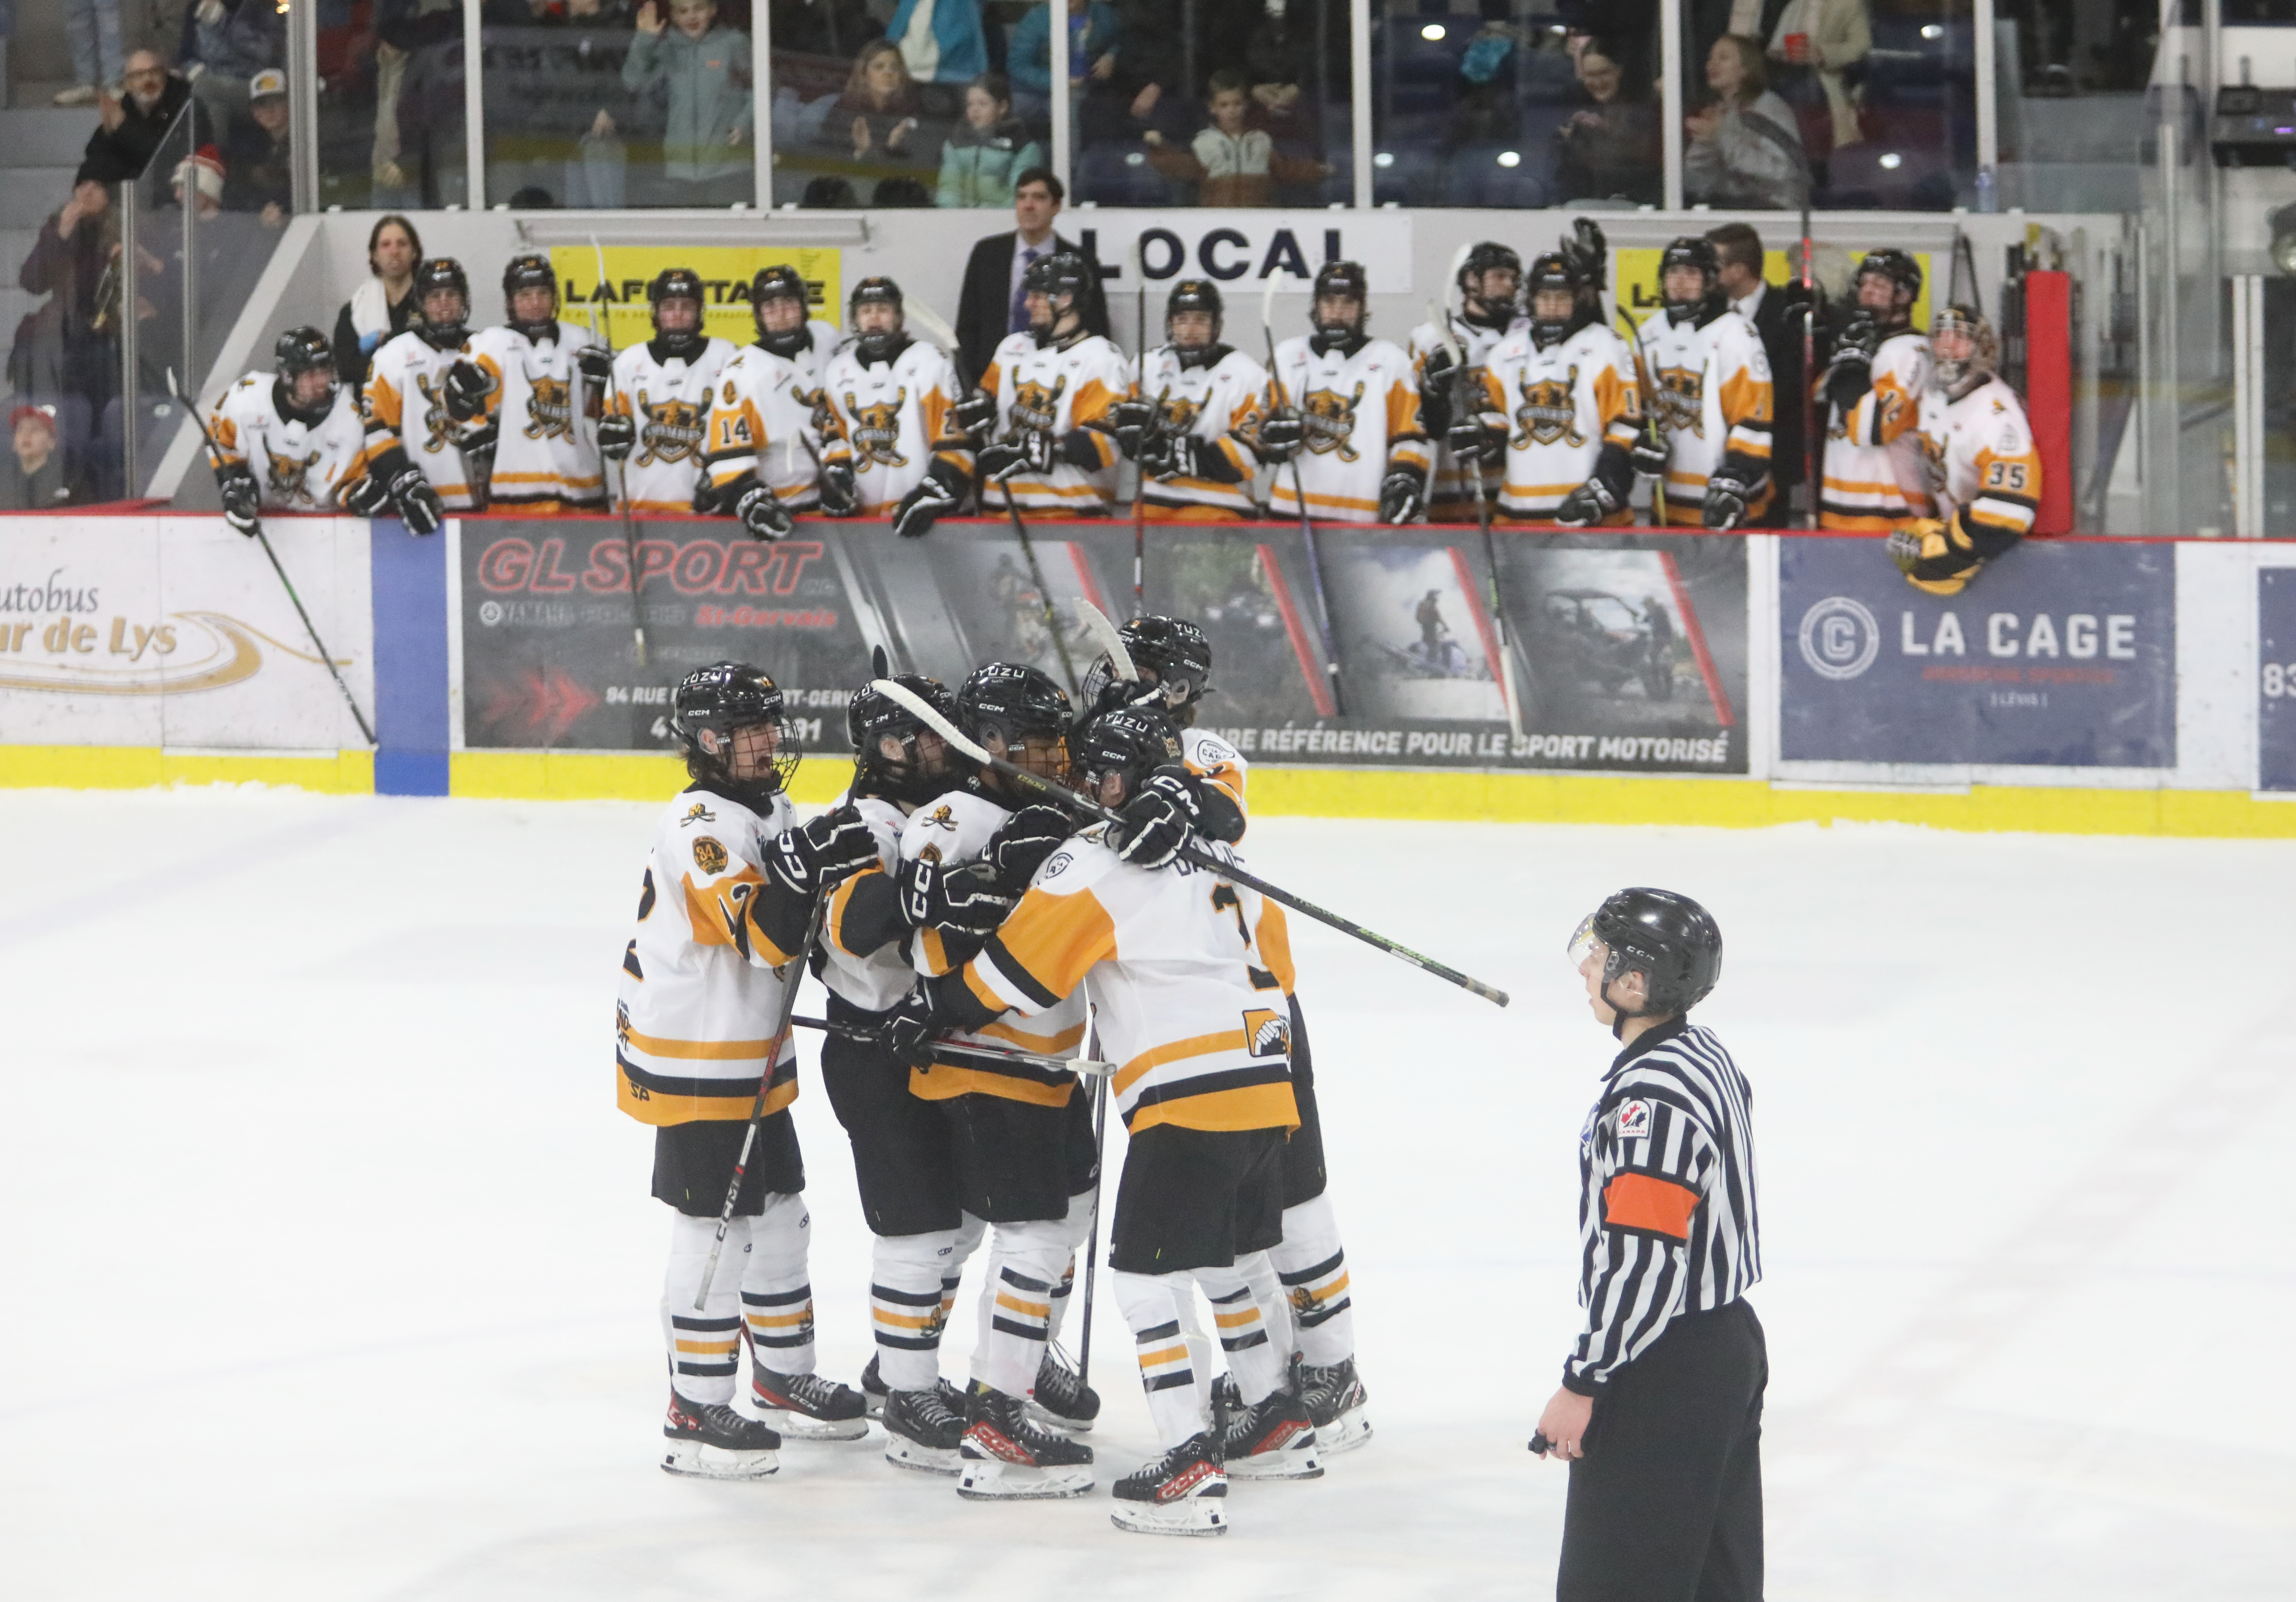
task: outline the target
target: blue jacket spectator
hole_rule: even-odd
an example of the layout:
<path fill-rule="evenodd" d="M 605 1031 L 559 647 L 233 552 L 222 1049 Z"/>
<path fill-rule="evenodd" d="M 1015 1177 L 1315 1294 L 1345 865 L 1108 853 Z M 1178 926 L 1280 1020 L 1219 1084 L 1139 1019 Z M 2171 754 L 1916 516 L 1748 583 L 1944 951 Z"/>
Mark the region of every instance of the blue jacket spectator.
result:
<path fill-rule="evenodd" d="M 1104 0 L 1069 0 L 1070 69 L 1073 78 L 1091 77 L 1098 62 L 1115 53 L 1120 38 L 1120 22 L 1115 8 Z M 1011 40 L 1009 74 L 1014 87 L 1048 103 L 1052 93 L 1049 5 L 1032 6 L 1016 28 Z"/>
<path fill-rule="evenodd" d="M 901 0 L 885 32 L 899 47 L 910 78 L 916 83 L 966 84 L 980 77 L 990 66 L 979 0 L 932 0 L 927 27 L 914 27 L 921 0 Z"/>

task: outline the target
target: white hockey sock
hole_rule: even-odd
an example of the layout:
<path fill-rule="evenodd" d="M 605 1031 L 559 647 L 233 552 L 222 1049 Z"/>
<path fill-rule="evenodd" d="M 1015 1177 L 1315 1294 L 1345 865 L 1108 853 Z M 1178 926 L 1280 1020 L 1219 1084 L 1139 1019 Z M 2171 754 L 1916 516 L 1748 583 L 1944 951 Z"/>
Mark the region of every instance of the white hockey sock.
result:
<path fill-rule="evenodd" d="M 811 1374 L 816 1367 L 815 1323 L 808 1264 L 809 1213 L 802 1195 L 768 1195 L 762 1214 L 750 1220 L 751 1248 L 740 1283 L 740 1297 L 755 1360 L 759 1366 L 783 1374 Z"/>
<path fill-rule="evenodd" d="M 957 1300 L 964 1268 L 982 1243 L 988 1227 L 986 1221 L 969 1213 L 960 1213 L 961 1222 L 955 1234 L 955 1246 L 942 1273 L 939 1312 L 944 1328 L 951 1317 Z"/>
<path fill-rule="evenodd" d="M 1051 1293 L 1050 1340 L 1059 1341 L 1077 1277 L 1078 1253 L 1084 1248 L 1091 1228 L 1096 1189 L 1071 1197 L 1062 1228 L 1070 1248 L 1065 1270 Z"/>
<path fill-rule="evenodd" d="M 1237 1268 L 1196 1269 L 1193 1276 L 1211 1303 L 1215 1330 L 1245 1405 L 1257 1405 L 1279 1387 L 1289 1356 L 1273 1346 L 1250 1286 Z"/>
<path fill-rule="evenodd" d="M 698 1312 L 693 1306 L 716 1232 L 717 1219 L 674 1215 L 668 1259 L 660 1312 L 673 1386 L 678 1394 L 694 1404 L 730 1403 L 734 1394 L 742 1329 L 740 1287 L 748 1259 L 750 1219 L 736 1217 L 731 1222 L 705 1306 Z"/>
<path fill-rule="evenodd" d="M 1207 1388 L 1210 1377 L 1195 1372 L 1198 1358 L 1185 1335 L 1193 1323 L 1193 1285 L 1188 1273 L 1147 1275 L 1111 1269 L 1110 1283 L 1136 1343 L 1136 1356 L 1151 1415 L 1162 1446 L 1172 1449 L 1211 1426 Z"/>
<path fill-rule="evenodd" d="M 1047 1341 L 1052 1311 L 1051 1294 L 1070 1251 L 1063 1220 L 996 1225 L 988 1281 L 982 1288 L 981 1338 L 972 1360 L 972 1376 L 1008 1395 L 1025 1397 L 1032 1393 Z"/>
<path fill-rule="evenodd" d="M 1283 1211 L 1283 1240 L 1269 1253 L 1290 1302 L 1298 1349 L 1308 1365 L 1334 1367 L 1354 1356 L 1349 1277 L 1328 1194 Z"/>
<path fill-rule="evenodd" d="M 1258 1252 L 1238 1258 L 1234 1268 L 1250 1286 L 1253 1302 L 1259 1307 L 1269 1343 L 1281 1360 L 1288 1364 L 1292 1352 L 1296 1350 L 1289 1302 L 1268 1252 Z"/>
<path fill-rule="evenodd" d="M 932 1389 L 939 1380 L 939 1350 L 947 1319 L 945 1297 L 953 1297 L 955 1280 L 948 1275 L 958 1232 L 943 1231 L 896 1237 L 878 1237 L 873 1243 L 871 1293 L 873 1326 L 881 1376 L 891 1390 L 921 1391 Z"/>

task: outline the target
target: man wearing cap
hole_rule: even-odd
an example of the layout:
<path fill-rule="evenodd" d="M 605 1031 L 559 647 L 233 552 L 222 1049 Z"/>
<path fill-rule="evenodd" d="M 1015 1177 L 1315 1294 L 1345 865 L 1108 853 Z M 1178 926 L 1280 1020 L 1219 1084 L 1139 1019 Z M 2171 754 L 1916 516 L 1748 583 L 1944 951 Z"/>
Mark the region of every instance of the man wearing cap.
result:
<path fill-rule="evenodd" d="M 12 452 L 0 461 L 0 510 L 15 512 L 53 509 L 79 498 L 58 439 L 54 406 L 25 403 L 15 406 L 11 413 Z"/>
<path fill-rule="evenodd" d="M 292 209 L 292 177 L 287 79 L 281 69 L 268 68 L 255 74 L 250 84 L 250 100 L 246 116 L 234 119 L 224 152 L 224 209 L 259 213 L 266 226 L 280 227 Z"/>

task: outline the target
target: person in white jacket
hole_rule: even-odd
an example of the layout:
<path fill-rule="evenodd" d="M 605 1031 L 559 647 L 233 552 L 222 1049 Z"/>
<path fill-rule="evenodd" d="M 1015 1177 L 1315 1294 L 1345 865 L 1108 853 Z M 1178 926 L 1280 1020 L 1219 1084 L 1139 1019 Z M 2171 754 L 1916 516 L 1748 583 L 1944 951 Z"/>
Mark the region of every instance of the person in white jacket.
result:
<path fill-rule="evenodd" d="M 1789 210 L 1801 205 L 1808 171 L 1797 120 L 1789 105 L 1769 88 L 1767 72 L 1759 42 L 1734 34 L 1717 38 L 1705 63 L 1706 82 L 1718 99 L 1686 119 L 1684 169 L 1685 195 L 1695 203 Z"/>

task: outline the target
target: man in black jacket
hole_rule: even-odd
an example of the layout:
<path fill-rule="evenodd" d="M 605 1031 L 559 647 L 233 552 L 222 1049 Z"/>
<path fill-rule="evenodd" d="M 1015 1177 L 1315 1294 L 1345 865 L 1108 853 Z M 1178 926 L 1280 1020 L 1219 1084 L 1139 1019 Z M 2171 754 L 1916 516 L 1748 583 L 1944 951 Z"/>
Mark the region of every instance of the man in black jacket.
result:
<path fill-rule="evenodd" d="M 101 101 L 102 123 L 86 146 L 84 173 L 108 185 L 141 177 L 182 108 L 193 98 L 188 82 L 170 70 L 157 53 L 141 49 L 128 56 L 123 79 L 126 94 L 117 100 L 106 94 Z M 194 109 L 191 150 L 214 142 L 211 127 L 202 110 Z"/>
<path fill-rule="evenodd" d="M 1062 181 L 1045 168 L 1024 170 L 1014 185 L 1016 231 L 988 236 L 975 244 L 965 271 L 956 323 L 959 377 L 964 387 L 974 387 L 999 343 L 1011 333 L 1025 331 L 1029 325 L 1021 283 L 1029 264 L 1062 250 L 1091 257 L 1082 247 L 1055 233 L 1053 226 L 1065 197 Z M 1091 292 L 1082 313 L 1086 332 L 1104 336 L 1110 333 L 1109 315 L 1095 267 Z"/>
<path fill-rule="evenodd" d="M 1757 230 L 1741 222 L 1710 229 L 1706 237 L 1716 246 L 1720 286 L 1731 307 L 1751 323 L 1763 345 L 1771 373 L 1773 390 L 1771 475 L 1776 490 L 1767 512 L 1747 526 L 1782 528 L 1792 525 L 1792 489 L 1808 479 L 1808 379 L 1804 366 L 1804 308 L 1808 295 L 1799 281 L 1782 286 L 1767 284 L 1763 278 L 1764 248 Z"/>

